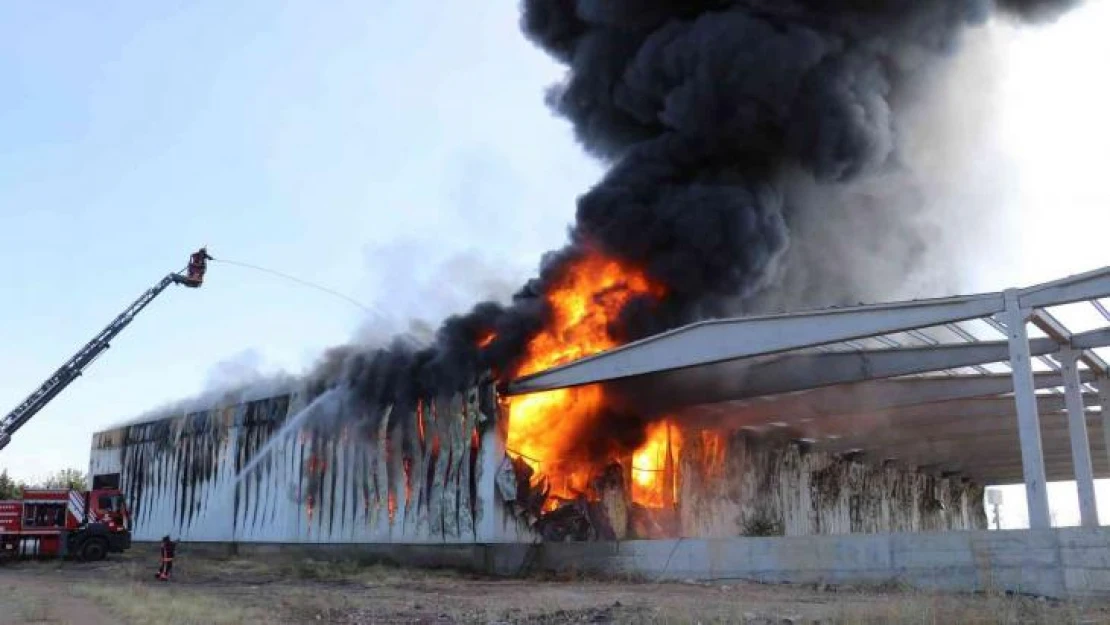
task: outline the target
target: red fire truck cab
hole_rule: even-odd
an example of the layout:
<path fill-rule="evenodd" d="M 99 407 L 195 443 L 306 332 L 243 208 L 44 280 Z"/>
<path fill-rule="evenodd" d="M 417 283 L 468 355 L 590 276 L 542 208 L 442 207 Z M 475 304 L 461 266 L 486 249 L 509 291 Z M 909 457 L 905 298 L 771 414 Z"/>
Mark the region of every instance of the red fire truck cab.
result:
<path fill-rule="evenodd" d="M 86 492 L 63 489 L 24 489 L 21 499 L 0 501 L 0 558 L 36 556 L 73 557 L 83 561 L 101 560 L 109 553 L 119 553 L 131 548 L 130 519 L 120 491 L 112 489 L 98 489 Z"/>

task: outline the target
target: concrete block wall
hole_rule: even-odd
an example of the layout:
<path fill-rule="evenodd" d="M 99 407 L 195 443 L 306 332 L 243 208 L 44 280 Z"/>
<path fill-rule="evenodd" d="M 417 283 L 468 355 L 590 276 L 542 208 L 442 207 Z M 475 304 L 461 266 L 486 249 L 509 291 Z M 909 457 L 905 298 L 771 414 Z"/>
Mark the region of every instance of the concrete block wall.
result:
<path fill-rule="evenodd" d="M 315 544 L 212 543 L 184 544 L 179 551 L 186 559 L 190 553 L 234 553 L 255 557 L 335 559 L 369 562 L 383 561 L 414 567 L 448 567 L 501 576 L 516 576 L 528 572 L 590 573 L 605 576 L 625 576 L 654 581 L 753 582 L 861 586 L 895 584 L 923 590 L 950 592 L 1009 592 L 1061 598 L 1110 598 L 1110 528 L 1090 529 L 1070 528 L 1034 531 L 1025 530 L 930 533 L 827 535 L 791 537 L 659 540 L 615 542 L 425 544 L 347 543 Z"/>
<path fill-rule="evenodd" d="M 775 583 L 820 583 L 850 585 L 897 583 L 920 589 L 958 592 L 1007 591 L 1054 597 L 1110 597 L 1110 529 L 1080 529 L 992 531 L 716 539 L 693 539 L 582 544 L 566 543 L 541 545 L 533 569 L 641 576 L 657 580 L 737 581 L 742 580 Z"/>

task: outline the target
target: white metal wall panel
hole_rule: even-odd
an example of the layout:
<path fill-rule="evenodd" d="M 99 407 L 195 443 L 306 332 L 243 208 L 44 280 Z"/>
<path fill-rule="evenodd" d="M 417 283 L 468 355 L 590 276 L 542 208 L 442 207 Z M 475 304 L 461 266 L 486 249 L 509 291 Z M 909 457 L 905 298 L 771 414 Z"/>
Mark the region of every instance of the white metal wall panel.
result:
<path fill-rule="evenodd" d="M 420 406 L 423 413 L 387 411 L 325 430 L 282 437 L 270 453 L 240 479 L 240 473 L 305 402 L 298 395 L 285 395 L 128 426 L 96 435 L 90 469 L 92 475 L 121 472 L 121 485 L 134 518 L 135 540 L 157 540 L 167 534 L 185 541 L 283 542 L 296 543 L 462 543 L 524 540 L 515 520 L 507 518 L 494 503 L 493 475 L 500 459 L 485 452 L 486 443 L 497 438 L 489 403 L 480 404 L 478 388 Z M 423 437 L 414 425 L 423 418 Z M 370 433 L 359 424 L 378 424 Z M 503 446 L 494 444 L 493 452 L 503 455 Z"/>

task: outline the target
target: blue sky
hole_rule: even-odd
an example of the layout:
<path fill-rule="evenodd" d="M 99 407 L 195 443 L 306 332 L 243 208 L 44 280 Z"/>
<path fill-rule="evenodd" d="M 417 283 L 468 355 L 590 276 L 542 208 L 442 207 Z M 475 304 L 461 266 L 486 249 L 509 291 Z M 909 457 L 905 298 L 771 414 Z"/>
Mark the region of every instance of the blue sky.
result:
<path fill-rule="evenodd" d="M 4 3 L 0 10 L 0 133 L 5 147 L 0 153 L 0 257 L 9 271 L 0 288 L 4 322 L 0 327 L 0 405 L 14 405 L 154 281 L 185 264 L 187 253 L 206 243 L 214 255 L 284 271 L 334 288 L 404 319 L 414 316 L 436 317 L 525 279 L 543 250 L 561 243 L 578 195 L 601 171 L 575 145 L 568 126 L 543 106 L 543 89 L 562 72 L 518 34 L 515 10 L 460 2 L 329 2 L 325 12 L 315 2 L 264 2 L 69 3 L 65 10 L 39 3 Z M 347 341 L 366 321 L 362 312 L 346 302 L 255 272 L 214 264 L 204 290 L 171 289 L 149 308 L 87 373 L 18 434 L 0 460 L 14 475 L 32 477 L 65 465 L 85 466 L 89 434 L 98 427 L 202 390 L 213 367 L 224 360 L 299 371 L 323 348 Z"/>
<path fill-rule="evenodd" d="M 215 256 L 266 266 L 326 285 L 389 312 L 393 320 L 371 319 L 346 302 L 245 269 L 214 264 L 204 290 L 173 289 L 148 309 L 82 378 L 18 433 L 0 461 L 14 476 L 31 478 L 65 466 L 85 467 L 91 431 L 203 390 L 222 363 L 267 371 L 304 369 L 321 350 L 360 334 L 386 335 L 414 316 L 432 321 L 489 295 L 502 295 L 531 274 L 542 252 L 563 242 L 576 198 L 603 170 L 574 143 L 569 127 L 543 106 L 543 91 L 562 71 L 519 34 L 515 3 L 448 0 L 293 2 L 194 2 L 4 3 L 0 6 L 0 259 L 7 270 L 0 284 L 0 409 L 6 412 L 155 280 L 184 265 L 188 252 L 205 243 Z M 1106 264 L 1108 124 L 1103 112 L 1110 107 L 1099 59 L 1109 58 L 1110 3 L 1094 2 L 1051 28 L 1018 34 L 1005 27 L 995 32 L 989 154 L 982 157 L 996 175 L 977 178 L 978 198 L 1006 199 L 1005 217 L 992 238 L 991 252 L 968 268 L 969 289 L 990 289 L 1037 281 Z"/>

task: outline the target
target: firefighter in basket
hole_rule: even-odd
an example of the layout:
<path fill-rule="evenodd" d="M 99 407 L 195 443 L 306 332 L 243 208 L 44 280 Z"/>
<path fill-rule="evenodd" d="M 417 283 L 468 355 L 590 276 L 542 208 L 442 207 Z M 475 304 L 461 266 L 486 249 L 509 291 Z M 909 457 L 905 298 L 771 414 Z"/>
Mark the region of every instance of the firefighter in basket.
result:
<path fill-rule="evenodd" d="M 202 247 L 191 255 L 186 273 L 186 280 L 188 285 L 193 286 L 198 286 L 202 283 L 207 267 L 207 260 L 215 260 L 207 252 L 206 247 Z"/>

